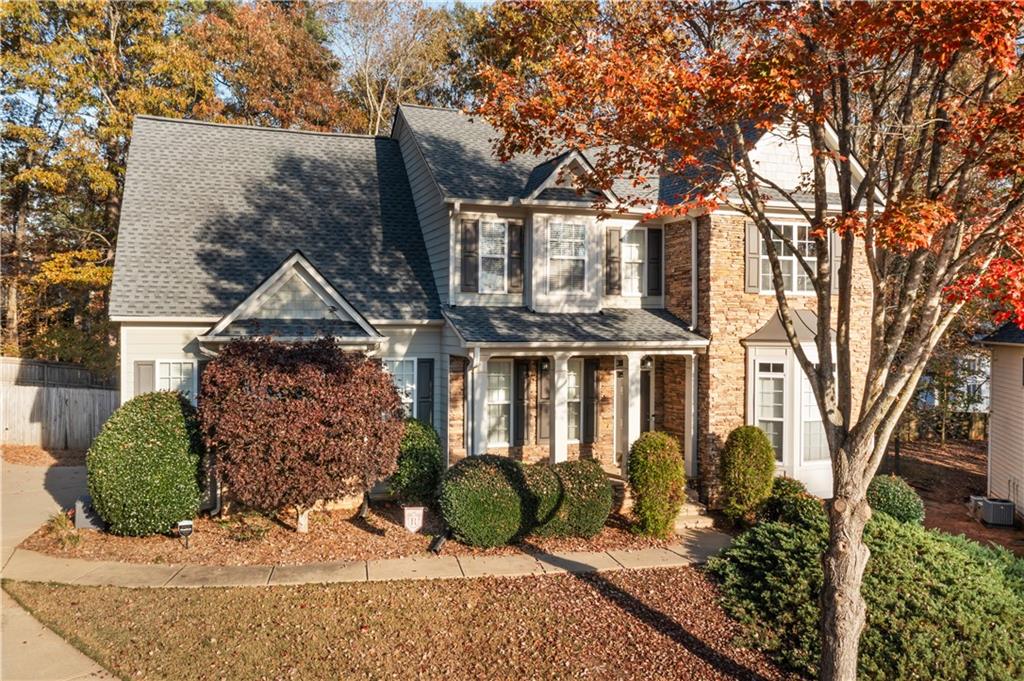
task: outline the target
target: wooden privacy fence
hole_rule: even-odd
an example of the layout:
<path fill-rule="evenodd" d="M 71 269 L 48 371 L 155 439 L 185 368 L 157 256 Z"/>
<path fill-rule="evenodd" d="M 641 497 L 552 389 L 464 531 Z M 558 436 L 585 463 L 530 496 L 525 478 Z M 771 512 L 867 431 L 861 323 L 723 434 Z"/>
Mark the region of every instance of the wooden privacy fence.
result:
<path fill-rule="evenodd" d="M 119 392 L 116 388 L 116 377 L 98 375 L 81 367 L 74 365 L 7 358 L 0 358 L 0 415 L 2 419 L 2 443 L 7 444 L 37 445 L 45 449 L 87 449 L 109 416 L 119 405 Z"/>

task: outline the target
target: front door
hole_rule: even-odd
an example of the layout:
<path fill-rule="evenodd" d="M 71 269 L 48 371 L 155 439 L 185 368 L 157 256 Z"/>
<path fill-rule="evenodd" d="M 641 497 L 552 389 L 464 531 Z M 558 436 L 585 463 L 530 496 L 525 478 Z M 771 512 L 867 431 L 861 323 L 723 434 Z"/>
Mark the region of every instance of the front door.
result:
<path fill-rule="evenodd" d="M 628 448 L 628 397 L 627 382 L 625 378 L 625 370 L 621 368 L 615 368 L 615 434 L 614 438 L 615 444 L 615 461 L 622 469 L 623 474 L 625 474 L 626 456 Z"/>

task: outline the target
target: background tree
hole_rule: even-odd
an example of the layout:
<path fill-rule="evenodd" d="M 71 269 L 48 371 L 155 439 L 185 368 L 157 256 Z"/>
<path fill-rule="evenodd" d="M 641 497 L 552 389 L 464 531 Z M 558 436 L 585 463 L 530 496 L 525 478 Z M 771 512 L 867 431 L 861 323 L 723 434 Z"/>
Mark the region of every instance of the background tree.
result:
<path fill-rule="evenodd" d="M 513 20 L 501 23 L 498 39 L 523 48 L 508 68 L 485 64 L 480 75 L 491 88 L 477 110 L 503 131 L 496 150 L 503 157 L 526 151 L 554 154 L 570 149 L 595 148 L 596 183 L 608 187 L 615 176 L 633 177 L 639 195 L 655 172 L 686 177 L 692 184 L 651 211 L 666 216 L 728 203 L 756 224 L 767 249 L 778 306 L 791 346 L 811 384 L 824 423 L 834 475 L 834 497 L 829 506 L 829 542 L 823 558 L 821 678 L 856 679 L 858 641 L 866 618 L 860 587 L 869 554 L 862 533 L 871 513 L 865 492 L 934 349 L 966 301 L 984 295 L 1000 306 L 997 321 L 1013 319 L 1024 327 L 1024 111 L 1020 51 L 1024 6 L 1019 3 L 701 3 L 667 2 L 591 4 L 595 17 L 563 23 L 558 46 L 537 48 L 527 39 L 538 23 L 551 21 L 548 3 L 517 2 Z M 756 130 L 809 137 L 813 166 L 798 187 L 781 187 L 759 174 L 750 154 Z M 776 243 L 794 254 L 815 292 L 818 364 L 810 361 L 796 338 Z M 854 366 L 850 345 L 855 261 L 862 264 L 872 284 L 869 361 Z M 769 196 L 788 202 L 812 227 L 816 263 L 812 265 L 765 212 Z M 841 265 L 833 272 L 830 234 L 838 234 Z M 543 59 L 545 70 L 525 74 L 518 64 Z M 838 210 L 830 210 L 829 190 L 837 191 Z"/>
<path fill-rule="evenodd" d="M 387 133 L 395 106 L 404 102 L 434 103 L 441 99 L 446 88 L 445 69 L 453 33 L 451 17 L 447 10 L 428 7 L 418 0 L 354 0 L 336 5 L 334 16 L 336 29 L 335 46 L 341 61 L 341 71 L 349 96 L 364 118 L 364 132 L 373 135 Z"/>
<path fill-rule="evenodd" d="M 199 404 L 200 421 L 207 448 L 216 458 L 216 474 L 225 482 L 231 496 L 247 506 L 271 512 L 296 507 L 298 532 L 308 530 L 308 512 L 318 500 L 331 500 L 369 491 L 374 484 L 395 472 L 405 426 L 403 406 L 391 380 L 379 361 L 358 353 L 342 352 L 332 340 L 287 344 L 263 339 L 248 341 L 236 341 L 225 347 L 203 372 Z"/>

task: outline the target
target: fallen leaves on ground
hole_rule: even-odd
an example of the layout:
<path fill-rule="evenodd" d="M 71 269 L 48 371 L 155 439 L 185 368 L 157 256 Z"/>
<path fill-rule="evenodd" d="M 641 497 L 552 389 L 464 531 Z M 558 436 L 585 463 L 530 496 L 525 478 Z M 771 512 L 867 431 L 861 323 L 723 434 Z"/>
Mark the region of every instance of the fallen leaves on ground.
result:
<path fill-rule="evenodd" d="M 691 567 L 578 575 L 221 589 L 131 589 L 8 582 L 4 587 L 46 623 L 69 636 L 104 665 L 124 678 L 268 679 L 289 678 L 447 678 L 750 679 L 786 679 L 761 653 L 740 647 L 733 641 L 739 629 L 718 607 L 715 588 L 702 572 Z"/>

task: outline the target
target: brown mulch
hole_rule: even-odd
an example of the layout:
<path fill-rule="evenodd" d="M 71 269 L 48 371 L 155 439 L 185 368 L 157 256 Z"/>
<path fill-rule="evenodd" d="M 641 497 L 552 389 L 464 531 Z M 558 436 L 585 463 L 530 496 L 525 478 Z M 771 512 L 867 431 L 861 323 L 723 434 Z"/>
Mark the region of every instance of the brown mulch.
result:
<path fill-rule="evenodd" d="M 182 563 L 215 565 L 302 564 L 331 561 L 394 558 L 423 554 L 427 550 L 433 535 L 441 530 L 436 517 L 431 517 L 421 534 L 410 533 L 401 525 L 401 509 L 393 503 L 375 503 L 367 520 L 360 520 L 353 511 L 312 512 L 308 535 L 294 532 L 294 517 L 269 518 L 253 513 L 237 513 L 223 519 L 197 518 L 187 551 L 178 538 L 169 536 L 123 537 L 91 530 L 78 530 L 81 540 L 74 546 L 67 546 L 44 525 L 21 544 L 23 548 L 63 557 L 138 563 Z M 628 522 L 620 516 L 612 516 L 602 533 L 589 540 L 574 538 L 529 538 L 530 549 L 553 552 L 572 551 L 601 551 L 613 549 L 634 549 L 665 545 L 672 542 L 635 535 L 628 530 Z M 450 540 L 444 548 L 444 555 L 498 555 L 523 553 L 521 548 L 514 546 L 478 549 Z"/>
<path fill-rule="evenodd" d="M 2 454 L 2 458 L 5 462 L 20 465 L 45 467 L 66 466 L 84 466 L 86 454 L 85 450 L 46 450 L 38 446 L 30 445 L 1 445 L 0 450 Z"/>
<path fill-rule="evenodd" d="M 987 444 L 983 441 L 950 441 L 944 444 L 938 442 L 922 440 L 901 444 L 899 472 L 918 492 L 925 502 L 925 526 L 954 534 L 962 534 L 984 544 L 992 543 L 1006 547 L 1018 555 L 1024 556 L 1024 530 L 1016 528 L 989 527 L 971 517 L 966 508 L 968 496 L 985 494 L 987 485 Z M 896 472 L 891 448 L 880 470 L 886 473 Z"/>
<path fill-rule="evenodd" d="M 739 629 L 718 606 L 716 588 L 702 572 L 688 567 L 582 575 L 294 586 L 290 587 L 193 589 L 130 589 L 8 582 L 3 587 L 34 615 L 121 678 L 174 679 L 326 679 L 344 678 L 505 679 L 544 678 L 742 680 L 765 681 L 789 678 L 760 653 L 738 644 Z"/>

